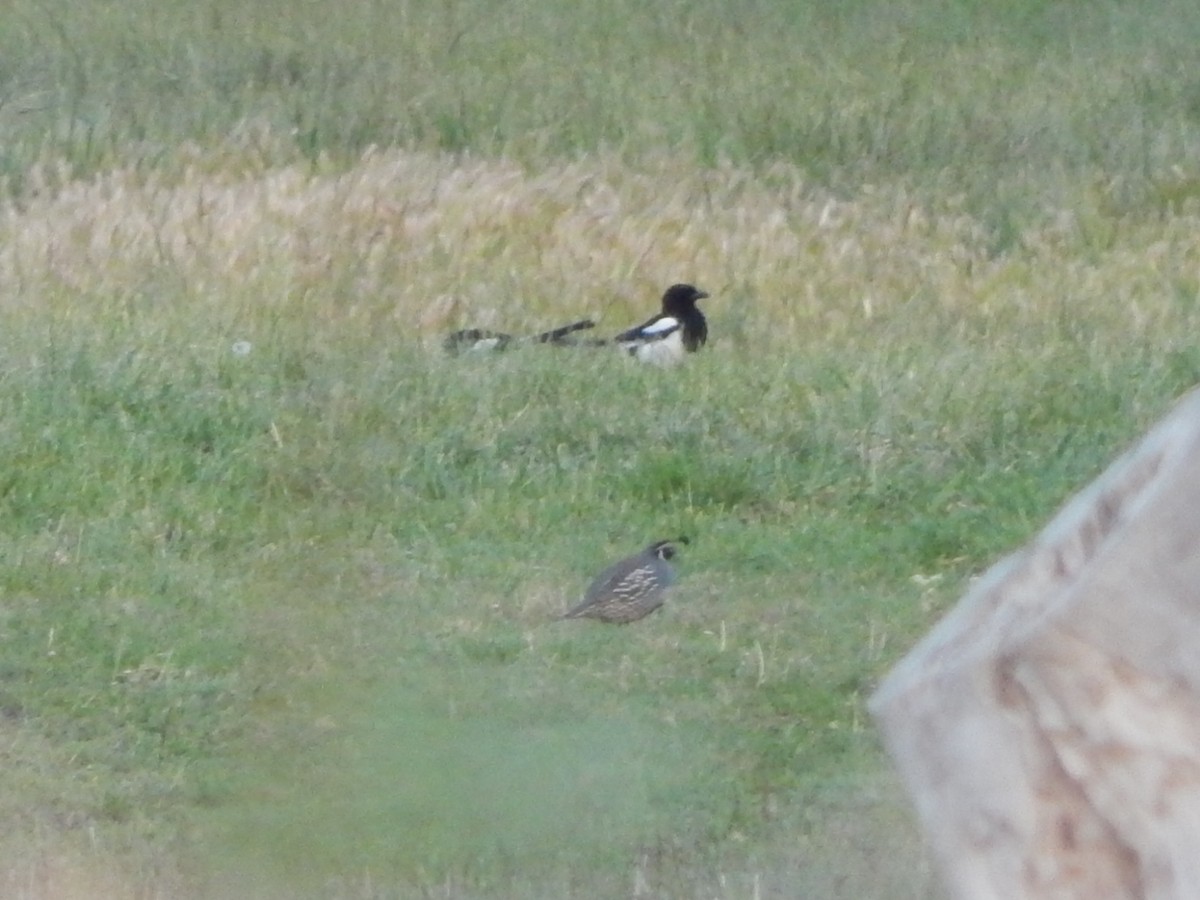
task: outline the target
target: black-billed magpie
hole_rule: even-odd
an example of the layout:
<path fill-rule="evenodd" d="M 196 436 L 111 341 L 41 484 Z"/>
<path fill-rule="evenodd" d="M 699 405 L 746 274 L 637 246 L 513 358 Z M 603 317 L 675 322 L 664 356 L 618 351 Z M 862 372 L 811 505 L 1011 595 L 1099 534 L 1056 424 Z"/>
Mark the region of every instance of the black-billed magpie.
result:
<path fill-rule="evenodd" d="M 697 307 L 696 302 L 710 295 L 690 284 L 677 283 L 670 286 L 663 295 L 661 312 L 641 325 L 617 335 L 612 341 L 640 360 L 661 365 L 670 365 L 681 361 L 685 352 L 694 352 L 707 342 L 707 325 L 705 317 Z"/>

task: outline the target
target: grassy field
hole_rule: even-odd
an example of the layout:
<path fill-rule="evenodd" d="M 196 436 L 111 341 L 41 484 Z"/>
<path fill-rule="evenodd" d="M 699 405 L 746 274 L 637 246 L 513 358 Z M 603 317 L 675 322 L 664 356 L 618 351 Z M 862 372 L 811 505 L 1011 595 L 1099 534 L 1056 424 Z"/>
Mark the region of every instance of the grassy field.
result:
<path fill-rule="evenodd" d="M 542 1 L 99 3 L 87 18 L 66 0 L 15 1 L 0 22 L 0 417 L 0 895 L 23 898 L 428 897 L 933 898 L 935 881 L 863 706 L 875 683 L 984 568 L 1024 539 L 1200 377 L 1200 10 L 1191 3 L 754 2 L 575 5 Z M 446 358 L 440 336 L 465 324 L 530 331 L 589 315 L 609 334 L 643 319 L 672 280 L 707 288 L 711 345 L 674 373 L 639 368 L 615 353 L 534 348 L 493 357 Z M 661 613 L 627 629 L 553 620 L 610 560 L 681 531 L 691 536 L 678 589 Z"/>

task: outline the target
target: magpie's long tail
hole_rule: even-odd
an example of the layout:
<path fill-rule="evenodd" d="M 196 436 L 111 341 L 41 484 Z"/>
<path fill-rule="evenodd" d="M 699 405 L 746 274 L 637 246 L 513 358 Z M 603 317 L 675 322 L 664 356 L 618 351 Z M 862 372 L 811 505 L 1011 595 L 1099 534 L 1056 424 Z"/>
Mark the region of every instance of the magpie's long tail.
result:
<path fill-rule="evenodd" d="M 462 329 L 447 335 L 443 342 L 444 349 L 451 354 L 475 351 L 492 351 L 505 350 L 517 345 L 527 343 L 546 343 L 562 345 L 575 345 L 574 341 L 568 338 L 574 333 L 596 327 L 592 320 L 581 320 L 576 322 L 534 335 L 523 337 L 515 337 L 510 334 L 475 328 Z"/>
<path fill-rule="evenodd" d="M 511 346 L 515 340 L 512 335 L 485 329 L 469 328 L 456 331 L 446 336 L 443 341 L 443 347 L 447 353 L 456 354 L 467 352 L 503 350 Z"/>
<path fill-rule="evenodd" d="M 567 336 L 576 332 L 590 329 L 595 327 L 595 322 L 588 320 L 582 320 L 541 333 L 528 339 L 532 343 L 562 343 Z"/>

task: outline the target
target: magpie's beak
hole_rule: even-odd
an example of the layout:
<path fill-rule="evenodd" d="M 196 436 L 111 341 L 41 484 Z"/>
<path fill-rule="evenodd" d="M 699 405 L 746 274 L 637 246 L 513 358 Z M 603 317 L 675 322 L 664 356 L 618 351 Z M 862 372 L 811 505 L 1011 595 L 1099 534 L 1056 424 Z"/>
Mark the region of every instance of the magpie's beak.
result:
<path fill-rule="evenodd" d="M 698 300 L 708 298 L 710 295 L 706 292 L 702 290 L 697 289 L 695 296 L 695 299 Z"/>

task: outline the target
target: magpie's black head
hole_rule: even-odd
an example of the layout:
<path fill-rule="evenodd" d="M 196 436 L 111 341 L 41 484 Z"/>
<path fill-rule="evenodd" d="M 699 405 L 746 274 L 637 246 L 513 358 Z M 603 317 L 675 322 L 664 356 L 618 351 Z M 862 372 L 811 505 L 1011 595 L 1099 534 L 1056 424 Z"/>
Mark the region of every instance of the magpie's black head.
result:
<path fill-rule="evenodd" d="M 664 314 L 679 316 L 695 309 L 696 301 L 709 297 L 707 293 L 689 284 L 678 283 L 670 286 L 665 292 L 662 298 L 662 309 Z"/>

